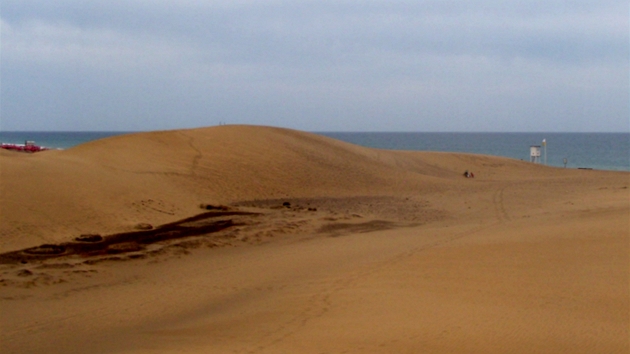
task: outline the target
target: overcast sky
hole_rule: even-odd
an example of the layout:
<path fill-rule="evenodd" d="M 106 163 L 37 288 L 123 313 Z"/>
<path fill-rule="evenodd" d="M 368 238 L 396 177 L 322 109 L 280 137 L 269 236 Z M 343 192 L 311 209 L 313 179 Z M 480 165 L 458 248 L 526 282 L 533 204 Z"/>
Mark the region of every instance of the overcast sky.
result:
<path fill-rule="evenodd" d="M 310 131 L 416 131 L 555 132 L 630 131 L 630 75 L 629 4 L 627 0 L 437 0 L 433 1 L 357 0 L 276 1 L 228 0 L 106 0 L 1 0 L 1 130 L 76 131 L 124 131 L 172 129 L 227 124 L 273 125 Z"/>

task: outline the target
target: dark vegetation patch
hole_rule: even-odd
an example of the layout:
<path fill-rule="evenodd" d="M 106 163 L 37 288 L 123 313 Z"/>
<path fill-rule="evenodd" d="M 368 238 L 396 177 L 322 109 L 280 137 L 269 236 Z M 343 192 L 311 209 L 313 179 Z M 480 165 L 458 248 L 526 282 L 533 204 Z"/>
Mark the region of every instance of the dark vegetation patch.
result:
<path fill-rule="evenodd" d="M 75 238 L 75 241 L 82 242 L 99 242 L 103 241 L 103 237 L 101 235 L 95 234 L 85 234 Z"/>
<path fill-rule="evenodd" d="M 220 209 L 201 214 L 175 222 L 153 228 L 115 234 L 106 236 L 95 235 L 82 235 L 69 242 L 58 244 L 44 244 L 36 247 L 0 254 L 0 264 L 13 264 L 20 263 L 25 264 L 29 262 L 71 255 L 77 255 L 86 257 L 108 255 L 141 251 L 146 245 L 158 242 L 213 233 L 241 224 L 234 221 L 230 216 L 259 215 L 255 213 L 238 211 L 225 211 Z"/>
<path fill-rule="evenodd" d="M 48 244 L 44 244 L 39 246 L 23 250 L 23 252 L 30 255 L 34 255 L 47 256 L 47 255 L 54 256 L 60 255 L 66 253 L 66 247 L 63 245 Z"/>
<path fill-rule="evenodd" d="M 320 233 L 329 233 L 333 236 L 338 236 L 345 233 L 363 233 L 375 231 L 391 229 L 397 225 L 391 221 L 375 220 L 362 223 L 333 223 L 322 226 L 319 230 Z"/>
<path fill-rule="evenodd" d="M 385 220 L 394 220 L 398 222 L 424 222 L 438 220 L 445 217 L 445 212 L 434 209 L 428 201 L 411 196 L 405 198 L 386 196 L 356 196 L 354 197 L 336 197 L 268 199 L 241 201 L 233 205 L 237 207 L 244 207 L 265 208 L 298 211 L 306 211 L 349 215 L 353 214 Z"/>
<path fill-rule="evenodd" d="M 212 210 L 227 211 L 231 209 L 228 206 L 220 205 L 217 206 L 208 204 L 202 204 L 201 203 L 200 208 L 207 210 Z"/>

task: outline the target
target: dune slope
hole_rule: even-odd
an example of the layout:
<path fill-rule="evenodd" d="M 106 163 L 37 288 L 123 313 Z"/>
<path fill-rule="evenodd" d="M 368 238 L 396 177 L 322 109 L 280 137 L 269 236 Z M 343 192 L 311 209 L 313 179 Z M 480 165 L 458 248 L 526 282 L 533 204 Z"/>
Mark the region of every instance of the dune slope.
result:
<path fill-rule="evenodd" d="M 53 151 L 31 155 L 3 154 L 0 158 L 1 185 L 0 251 L 30 246 L 44 242 L 54 242 L 85 233 L 106 233 L 124 231 L 138 223 L 161 224 L 194 215 L 200 203 L 229 203 L 239 200 L 329 194 L 353 194 L 367 192 L 373 185 L 388 184 L 387 177 L 380 177 L 387 164 L 378 162 L 378 156 L 372 151 L 308 134 L 279 129 L 256 127 L 218 127 L 196 130 L 147 133 L 116 137 L 93 142 L 65 151 Z"/>

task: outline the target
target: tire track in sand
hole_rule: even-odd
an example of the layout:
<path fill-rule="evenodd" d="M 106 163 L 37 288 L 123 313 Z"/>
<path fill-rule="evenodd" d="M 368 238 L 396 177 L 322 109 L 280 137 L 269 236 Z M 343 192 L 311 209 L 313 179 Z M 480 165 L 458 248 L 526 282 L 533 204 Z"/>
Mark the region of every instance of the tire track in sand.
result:
<path fill-rule="evenodd" d="M 511 219 L 505 208 L 504 203 L 504 190 L 506 189 L 505 187 L 500 189 L 493 193 L 493 205 L 495 210 L 495 214 L 499 222 L 502 223 L 507 221 L 511 221 Z"/>
<path fill-rule="evenodd" d="M 303 310 L 298 313 L 291 319 L 279 325 L 276 329 L 269 332 L 265 338 L 247 348 L 234 352 L 251 354 L 268 352 L 271 348 L 282 343 L 296 334 L 301 330 L 306 327 L 309 322 L 325 315 L 334 305 L 333 297 L 337 294 L 347 289 L 359 281 L 364 278 L 401 263 L 421 252 L 438 247 L 477 233 L 496 225 L 497 224 L 478 226 L 446 236 L 430 240 L 423 244 L 392 256 L 387 259 L 377 262 L 360 270 L 353 272 L 344 277 L 330 282 L 323 290 L 312 295 L 308 300 Z"/>
<path fill-rule="evenodd" d="M 194 138 L 184 133 L 180 133 L 187 138 L 188 138 L 188 142 L 187 143 L 190 148 L 195 151 L 195 155 L 192 160 L 190 170 L 190 174 L 194 176 L 200 161 L 203 156 L 202 152 L 194 145 Z"/>

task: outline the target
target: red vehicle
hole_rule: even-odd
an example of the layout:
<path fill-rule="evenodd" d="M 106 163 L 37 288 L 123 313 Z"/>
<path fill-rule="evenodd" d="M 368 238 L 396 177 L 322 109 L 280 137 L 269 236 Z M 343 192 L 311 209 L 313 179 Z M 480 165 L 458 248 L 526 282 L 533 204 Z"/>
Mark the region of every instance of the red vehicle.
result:
<path fill-rule="evenodd" d="M 22 152 L 26 152 L 31 153 L 49 150 L 49 148 L 44 147 L 36 145 L 34 141 L 25 141 L 25 143 L 23 144 L 18 144 L 4 143 L 0 144 L 0 148 L 10 150 Z"/>

